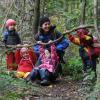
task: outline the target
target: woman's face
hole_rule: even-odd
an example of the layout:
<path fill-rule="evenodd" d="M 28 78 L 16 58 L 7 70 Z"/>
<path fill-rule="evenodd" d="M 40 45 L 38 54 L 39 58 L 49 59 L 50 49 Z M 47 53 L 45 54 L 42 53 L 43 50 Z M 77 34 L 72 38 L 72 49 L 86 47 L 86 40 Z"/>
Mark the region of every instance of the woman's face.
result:
<path fill-rule="evenodd" d="M 50 28 L 50 22 L 46 22 L 42 24 L 42 29 L 43 29 L 45 33 L 49 32 Z"/>

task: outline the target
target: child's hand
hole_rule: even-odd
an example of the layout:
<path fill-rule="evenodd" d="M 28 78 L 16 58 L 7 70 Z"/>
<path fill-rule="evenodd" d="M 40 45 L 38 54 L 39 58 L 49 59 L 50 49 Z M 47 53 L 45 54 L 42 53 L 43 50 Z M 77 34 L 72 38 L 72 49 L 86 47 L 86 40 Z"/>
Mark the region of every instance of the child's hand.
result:
<path fill-rule="evenodd" d="M 17 44 L 17 48 L 15 49 L 20 49 L 21 48 L 21 44 Z"/>
<path fill-rule="evenodd" d="M 28 44 L 24 44 L 23 47 L 28 47 L 29 45 Z"/>
<path fill-rule="evenodd" d="M 52 43 L 54 41 L 50 40 L 49 41 L 48 43 Z"/>
<path fill-rule="evenodd" d="M 22 44 L 17 44 L 17 47 L 20 47 L 21 45 Z"/>
<path fill-rule="evenodd" d="M 43 42 L 41 41 L 37 41 L 38 44 L 41 44 Z"/>

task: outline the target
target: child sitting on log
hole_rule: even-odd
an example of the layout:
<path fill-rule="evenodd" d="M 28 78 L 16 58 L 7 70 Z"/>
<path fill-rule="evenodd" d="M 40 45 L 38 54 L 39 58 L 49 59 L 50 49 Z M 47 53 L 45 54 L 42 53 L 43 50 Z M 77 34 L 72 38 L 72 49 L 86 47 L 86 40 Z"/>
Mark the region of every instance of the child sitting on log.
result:
<path fill-rule="evenodd" d="M 17 60 L 18 66 L 17 72 L 16 76 L 19 78 L 24 78 L 31 72 L 34 67 L 36 60 L 36 56 L 32 50 L 33 49 L 26 48 L 28 47 L 24 47 L 20 49 L 20 52 L 18 60 L 17 58 L 18 62 Z M 17 52 L 17 54 L 18 54 L 18 53 Z"/>
<path fill-rule="evenodd" d="M 55 45 L 51 45 L 51 49 L 49 52 L 46 48 L 45 51 L 42 46 L 40 46 L 39 51 L 41 60 L 41 64 L 37 67 L 33 68 L 33 70 L 32 71 L 26 79 L 28 82 L 29 80 L 33 81 L 37 78 L 40 77 L 41 82 L 39 83 L 44 86 L 47 85 L 51 84 L 50 83 L 50 81 L 54 81 L 56 79 L 57 75 L 57 66 L 59 62 L 58 57 L 56 51 Z M 51 50 L 51 54 L 50 52 Z"/>

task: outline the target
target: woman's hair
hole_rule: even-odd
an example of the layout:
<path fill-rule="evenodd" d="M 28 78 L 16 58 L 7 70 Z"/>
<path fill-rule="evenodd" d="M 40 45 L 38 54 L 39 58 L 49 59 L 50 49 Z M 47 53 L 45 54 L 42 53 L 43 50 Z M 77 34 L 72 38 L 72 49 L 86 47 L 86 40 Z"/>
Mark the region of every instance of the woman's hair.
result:
<path fill-rule="evenodd" d="M 40 19 L 40 27 L 46 22 L 50 22 L 50 19 L 47 17 L 43 17 L 41 18 Z"/>

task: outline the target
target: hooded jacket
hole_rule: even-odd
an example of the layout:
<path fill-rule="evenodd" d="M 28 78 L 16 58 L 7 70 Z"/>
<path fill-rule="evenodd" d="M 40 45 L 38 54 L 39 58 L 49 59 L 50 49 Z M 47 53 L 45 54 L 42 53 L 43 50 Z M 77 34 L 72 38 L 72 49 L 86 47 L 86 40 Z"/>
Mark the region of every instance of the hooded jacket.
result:
<path fill-rule="evenodd" d="M 3 42 L 8 45 L 16 45 L 21 43 L 20 37 L 19 37 L 18 33 L 14 30 L 12 31 L 6 30 L 3 34 L 4 39 Z"/>
<path fill-rule="evenodd" d="M 34 38 L 35 38 L 36 41 L 41 41 L 45 43 L 49 42 L 51 39 L 52 41 L 58 39 L 61 35 L 61 33 L 55 30 L 56 27 L 55 26 L 51 26 L 50 29 L 50 30 L 46 35 L 42 29 L 40 29 L 40 32 L 36 34 Z M 65 49 L 69 46 L 69 42 L 68 41 L 64 36 L 60 41 L 56 42 L 55 45 L 57 50 L 64 51 L 64 49 Z M 34 45 L 33 48 L 36 54 L 39 54 L 39 45 Z M 46 46 L 47 50 L 49 47 L 50 46 Z"/>

